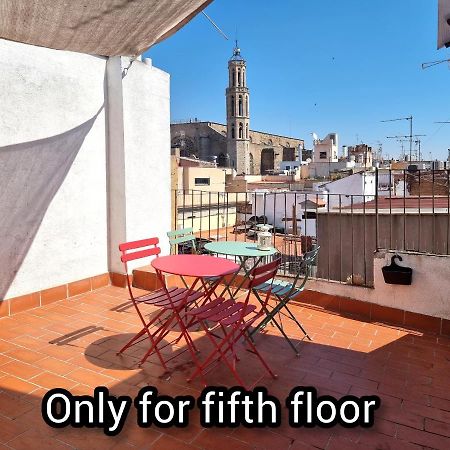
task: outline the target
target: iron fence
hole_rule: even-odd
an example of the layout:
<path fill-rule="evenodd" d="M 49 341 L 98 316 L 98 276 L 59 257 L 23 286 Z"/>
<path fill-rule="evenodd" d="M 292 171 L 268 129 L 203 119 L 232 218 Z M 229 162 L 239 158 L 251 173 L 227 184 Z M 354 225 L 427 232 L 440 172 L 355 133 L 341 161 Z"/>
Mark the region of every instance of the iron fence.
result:
<path fill-rule="evenodd" d="M 449 183 L 450 173 L 449 169 L 441 170 L 420 170 L 414 165 L 408 170 L 377 170 L 376 175 L 378 188 L 375 204 L 375 210 L 377 218 L 376 243 L 377 249 L 400 251 L 409 251 L 426 254 L 437 255 L 448 255 L 450 239 L 450 196 Z"/>
<path fill-rule="evenodd" d="M 296 191 L 290 190 L 277 191 L 213 192 L 194 190 L 173 192 L 174 217 L 178 228 L 192 227 L 200 240 L 230 240 L 255 241 L 257 225 L 263 223 L 272 225 L 272 243 L 281 253 L 286 277 L 295 272 L 299 266 L 303 253 L 310 250 L 317 243 L 321 248 L 314 271 L 317 278 L 364 286 L 373 286 L 373 255 L 378 250 L 411 251 L 434 254 L 449 254 L 450 230 L 450 197 L 448 189 L 449 170 L 429 172 L 411 171 L 376 170 L 370 173 L 373 183 L 364 184 L 360 194 L 332 193 L 325 189 Z"/>

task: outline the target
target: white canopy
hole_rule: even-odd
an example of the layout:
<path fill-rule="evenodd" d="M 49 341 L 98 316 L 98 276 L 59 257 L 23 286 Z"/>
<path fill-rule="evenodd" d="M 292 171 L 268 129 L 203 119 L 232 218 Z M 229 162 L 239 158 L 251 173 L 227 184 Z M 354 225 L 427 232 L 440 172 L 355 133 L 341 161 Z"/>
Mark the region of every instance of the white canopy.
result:
<path fill-rule="evenodd" d="M 213 0 L 0 0 L 0 38 L 51 48 L 107 56 L 119 55 L 126 56 L 137 56 L 154 44 L 176 32 Z"/>
<path fill-rule="evenodd" d="M 447 20 L 450 20 L 450 0 L 439 0 L 438 13 L 438 49 L 445 47 L 450 45 L 450 26 Z"/>

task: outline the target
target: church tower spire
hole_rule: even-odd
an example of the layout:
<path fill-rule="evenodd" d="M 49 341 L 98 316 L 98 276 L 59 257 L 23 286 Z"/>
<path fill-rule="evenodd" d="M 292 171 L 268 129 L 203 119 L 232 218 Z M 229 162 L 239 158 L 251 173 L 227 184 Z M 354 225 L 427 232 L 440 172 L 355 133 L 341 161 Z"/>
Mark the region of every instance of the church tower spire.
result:
<path fill-rule="evenodd" d="M 233 55 L 228 62 L 229 84 L 226 90 L 227 126 L 227 152 L 230 158 L 230 165 L 235 168 L 238 174 L 246 173 L 250 173 L 249 134 L 249 90 L 247 86 L 247 82 L 246 63 L 240 53 L 240 49 L 237 42 L 233 51 Z"/>

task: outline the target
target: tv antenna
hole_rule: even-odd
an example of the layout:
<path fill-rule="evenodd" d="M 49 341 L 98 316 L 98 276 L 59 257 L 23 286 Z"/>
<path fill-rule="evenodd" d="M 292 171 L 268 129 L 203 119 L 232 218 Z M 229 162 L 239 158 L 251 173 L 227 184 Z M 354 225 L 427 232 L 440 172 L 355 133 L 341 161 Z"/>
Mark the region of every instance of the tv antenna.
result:
<path fill-rule="evenodd" d="M 412 155 L 413 137 L 414 137 L 413 132 L 413 116 L 411 115 L 412 116 L 393 119 L 382 120 L 381 122 L 391 122 L 395 121 L 408 120 L 410 123 L 410 132 L 409 136 L 404 136 L 409 138 L 409 158 L 410 162 L 412 159 Z"/>
<path fill-rule="evenodd" d="M 385 138 L 392 139 L 396 139 L 399 143 L 401 139 L 402 142 L 411 142 L 410 139 L 415 138 L 416 138 L 413 142 L 416 144 L 419 142 L 419 155 L 417 155 L 417 152 L 415 152 L 415 159 L 417 160 L 418 156 L 420 160 L 420 140 L 416 140 L 418 139 L 417 138 L 426 136 L 427 135 L 421 134 L 417 134 L 415 135 L 406 135 L 392 136 L 388 136 Z M 409 161 L 412 161 L 412 149 L 410 149 L 410 156 Z M 403 151 L 403 143 L 402 145 L 402 153 Z"/>
<path fill-rule="evenodd" d="M 427 69 L 433 66 L 441 64 L 446 62 L 449 63 L 450 63 L 450 59 L 444 59 L 442 60 L 434 61 L 422 63 L 421 67 L 423 68 L 421 69 Z"/>

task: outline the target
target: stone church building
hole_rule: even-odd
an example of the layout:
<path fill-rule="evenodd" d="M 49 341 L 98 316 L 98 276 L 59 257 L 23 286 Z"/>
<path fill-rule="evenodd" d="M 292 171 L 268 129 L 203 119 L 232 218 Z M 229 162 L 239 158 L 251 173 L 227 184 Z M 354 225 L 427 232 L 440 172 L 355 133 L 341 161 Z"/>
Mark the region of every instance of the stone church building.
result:
<path fill-rule="evenodd" d="M 172 147 L 179 147 L 181 156 L 192 157 L 202 160 L 215 161 L 219 167 L 232 167 L 240 174 L 261 175 L 270 174 L 279 169 L 281 161 L 294 161 L 298 159 L 298 153 L 303 150 L 304 142 L 300 139 L 250 130 L 250 94 L 247 85 L 246 63 L 240 53 L 240 49 L 236 46 L 228 63 L 229 83 L 226 93 L 226 111 L 227 121 L 226 125 L 212 122 L 193 121 L 171 125 L 171 137 Z"/>

